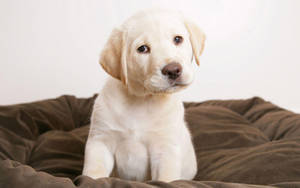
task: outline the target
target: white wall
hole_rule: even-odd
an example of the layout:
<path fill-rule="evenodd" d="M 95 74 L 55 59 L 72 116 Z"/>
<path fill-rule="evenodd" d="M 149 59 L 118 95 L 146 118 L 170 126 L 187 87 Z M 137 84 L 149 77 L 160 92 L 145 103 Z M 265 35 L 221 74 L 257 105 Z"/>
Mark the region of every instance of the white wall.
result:
<path fill-rule="evenodd" d="M 126 18 L 138 10 L 154 6 L 159 6 L 178 9 L 200 25 L 207 35 L 207 43 L 202 59 L 200 68 L 197 72 L 197 78 L 192 86 L 183 93 L 183 99 L 187 101 L 202 101 L 208 99 L 235 99 L 256 96 L 262 97 L 286 108 L 300 112 L 300 90 L 299 86 L 300 74 L 300 1 L 294 0 L 190 0 L 154 0 L 150 1 L 132 0 L 89 0 L 85 1 L 65 0 L 0 0 L 0 105 L 24 102 L 56 97 L 63 94 L 71 94 L 81 97 L 87 97 L 99 91 L 107 76 L 98 64 L 99 53 L 112 28 L 122 22 Z"/>

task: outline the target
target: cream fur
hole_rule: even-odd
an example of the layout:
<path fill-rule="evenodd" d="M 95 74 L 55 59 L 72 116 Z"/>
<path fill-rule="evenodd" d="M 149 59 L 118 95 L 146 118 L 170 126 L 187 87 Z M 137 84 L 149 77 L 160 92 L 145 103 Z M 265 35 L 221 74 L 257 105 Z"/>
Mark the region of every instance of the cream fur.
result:
<path fill-rule="evenodd" d="M 194 76 L 191 62 L 193 54 L 198 64 L 205 37 L 197 26 L 187 21 L 179 14 L 174 12 L 158 10 L 149 10 L 137 14 L 127 20 L 121 27 L 114 30 L 101 54 L 100 63 L 106 72 L 113 76 L 106 83 L 95 102 L 91 122 L 91 127 L 86 147 L 83 174 L 95 178 L 114 176 L 130 180 L 144 181 L 150 179 L 154 180 L 169 181 L 181 179 L 193 179 L 197 170 L 197 164 L 195 154 L 190 135 L 184 120 L 184 110 L 182 102 L 178 98 L 176 92 L 192 83 Z M 170 62 L 178 62 L 182 67 L 183 72 L 176 86 L 171 84 L 168 78 L 161 73 L 162 68 Z M 142 54 L 137 52 L 137 48 L 145 44 L 150 47 L 150 53 Z M 175 45 L 173 38 L 178 35 L 183 36 L 183 44 Z"/>

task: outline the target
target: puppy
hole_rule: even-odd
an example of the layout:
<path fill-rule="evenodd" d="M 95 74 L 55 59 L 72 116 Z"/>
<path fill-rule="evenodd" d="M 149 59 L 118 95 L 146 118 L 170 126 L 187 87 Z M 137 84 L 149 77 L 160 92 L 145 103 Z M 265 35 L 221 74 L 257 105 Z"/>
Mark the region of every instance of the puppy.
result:
<path fill-rule="evenodd" d="M 121 27 L 114 29 L 101 54 L 100 63 L 105 71 L 111 76 L 100 93 L 95 102 L 91 119 L 91 125 L 86 147 L 83 174 L 93 178 L 114 176 L 129 180 L 143 181 L 148 180 L 157 180 L 169 182 L 174 180 L 183 179 L 191 180 L 195 175 L 197 170 L 197 163 L 191 137 L 184 120 L 184 110 L 183 103 L 177 97 L 176 92 L 186 87 L 192 83 L 194 76 L 192 65 L 193 56 L 199 66 L 199 57 L 203 50 L 205 37 L 201 30 L 194 24 L 187 20 L 177 13 L 163 10 L 148 10 L 137 14 L 127 20 Z"/>

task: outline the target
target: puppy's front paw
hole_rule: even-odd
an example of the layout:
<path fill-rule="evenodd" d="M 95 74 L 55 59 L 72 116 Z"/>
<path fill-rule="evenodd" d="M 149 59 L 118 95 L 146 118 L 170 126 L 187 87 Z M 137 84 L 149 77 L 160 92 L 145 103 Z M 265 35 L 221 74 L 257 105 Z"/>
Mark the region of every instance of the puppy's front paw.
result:
<path fill-rule="evenodd" d="M 86 170 L 85 168 L 82 174 L 90 177 L 94 179 L 106 177 L 108 177 L 108 175 L 103 169 L 99 168 L 97 169 L 92 169 Z"/>

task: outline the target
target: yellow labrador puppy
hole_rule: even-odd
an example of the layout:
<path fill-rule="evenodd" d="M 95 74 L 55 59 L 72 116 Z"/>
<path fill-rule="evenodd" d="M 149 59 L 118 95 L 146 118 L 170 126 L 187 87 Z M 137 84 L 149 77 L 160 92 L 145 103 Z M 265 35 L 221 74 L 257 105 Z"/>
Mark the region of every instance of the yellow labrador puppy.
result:
<path fill-rule="evenodd" d="M 127 20 L 121 27 L 114 29 L 104 49 L 101 54 L 100 63 L 106 72 L 112 76 L 105 85 L 95 102 L 91 122 L 91 126 L 86 146 L 83 174 L 95 178 L 114 176 L 125 179 L 141 181 L 153 179 L 151 180 L 171 181 L 181 179 L 192 179 L 195 175 L 198 168 L 190 134 L 185 124 L 183 103 L 179 100 L 174 92 L 178 91 L 192 83 L 194 75 L 192 68 L 192 61 L 194 56 L 197 64 L 199 64 L 199 57 L 202 52 L 205 38 L 203 33 L 197 26 L 183 18 L 180 14 L 174 12 L 158 10 L 149 10 L 137 14 Z"/>

